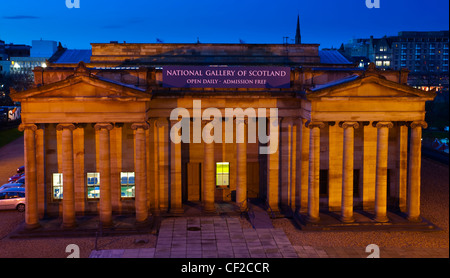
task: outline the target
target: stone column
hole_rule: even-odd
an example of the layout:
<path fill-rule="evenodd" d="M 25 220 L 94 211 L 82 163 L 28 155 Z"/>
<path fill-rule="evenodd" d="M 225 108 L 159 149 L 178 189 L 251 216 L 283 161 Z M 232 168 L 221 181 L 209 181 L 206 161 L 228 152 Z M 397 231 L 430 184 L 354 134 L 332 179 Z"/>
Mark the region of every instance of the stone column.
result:
<path fill-rule="evenodd" d="M 267 154 L 267 203 L 269 204 L 271 211 L 275 214 L 279 214 L 279 188 L 280 184 L 279 179 L 280 175 L 279 154 L 281 140 L 282 139 L 278 137 L 277 146 L 271 146 L 271 144 L 275 144 L 271 138 L 269 144 L 267 145 L 277 149 L 272 153 Z M 270 117 L 268 120 L 268 124 L 267 128 L 270 137 L 275 136 L 279 136 L 280 130 L 280 126 L 281 118 L 274 118 Z M 271 136 L 270 132 L 271 130 L 278 135 L 272 134 Z"/>
<path fill-rule="evenodd" d="M 341 218 L 342 222 L 350 223 L 354 222 L 353 211 L 353 181 L 354 159 L 354 129 L 358 128 L 359 124 L 356 122 L 344 122 L 340 124 L 344 131 L 343 155 L 342 186 L 342 197 L 341 214 Z"/>
<path fill-rule="evenodd" d="M 392 122 L 379 122 L 373 125 L 377 128 L 377 149 L 376 172 L 375 199 L 375 220 L 378 222 L 388 222 L 389 220 L 387 217 L 387 176 L 388 154 L 388 142 L 389 128 L 392 128 L 393 126 Z"/>
<path fill-rule="evenodd" d="M 173 214 L 183 214 L 184 210 L 182 204 L 182 165 L 182 161 L 181 155 L 182 157 L 181 148 L 181 127 L 178 131 L 177 137 L 179 138 L 180 142 L 176 143 L 171 140 L 170 145 L 171 148 L 170 153 L 171 156 L 170 161 L 170 167 L 171 181 L 170 187 L 171 197 L 170 212 Z M 171 122 L 171 128 L 180 121 L 176 120 Z"/>
<path fill-rule="evenodd" d="M 328 206 L 330 211 L 342 211 L 342 206 L 343 164 L 343 130 L 339 123 L 340 122 L 328 122 L 329 140 L 329 146 L 328 159 L 329 163 L 328 180 Z"/>
<path fill-rule="evenodd" d="M 25 217 L 26 229 L 32 229 L 36 228 L 40 226 L 38 212 L 37 183 L 36 160 L 36 146 L 35 133 L 37 129 L 37 126 L 33 124 L 22 124 L 18 127 L 20 131 L 24 131 L 24 147 L 25 169 L 25 181 L 26 185 L 25 190 L 26 202 Z"/>
<path fill-rule="evenodd" d="M 292 139 L 293 119 L 290 117 L 284 117 L 281 121 L 281 133 L 280 139 L 281 144 L 280 167 L 281 165 L 280 172 L 281 181 L 280 188 L 280 202 L 281 208 L 284 213 L 287 213 L 289 210 L 291 198 L 291 190 L 292 182 L 291 178 L 292 170 L 292 154 L 293 148 Z"/>
<path fill-rule="evenodd" d="M 415 121 L 410 124 L 411 129 L 410 142 L 409 169 L 408 171 L 409 175 L 408 198 L 408 220 L 412 222 L 417 222 L 421 221 L 420 212 L 420 202 L 421 170 L 421 150 L 422 128 L 427 128 L 427 123 L 424 121 Z"/>
<path fill-rule="evenodd" d="M 148 220 L 147 191 L 147 178 L 146 155 L 146 131 L 149 127 L 147 123 L 135 123 L 131 125 L 131 129 L 135 130 L 135 202 L 136 220 L 137 224 L 144 223 Z M 102 193 L 100 196 L 102 197 Z"/>
<path fill-rule="evenodd" d="M 100 206 L 99 208 L 100 220 L 104 228 L 105 227 L 109 227 L 113 225 L 112 220 L 112 213 L 111 190 L 110 167 L 110 132 L 113 128 L 113 125 L 109 123 L 100 123 L 95 125 L 95 129 L 99 134 L 99 157 L 100 187 Z"/>
<path fill-rule="evenodd" d="M 407 211 L 407 178 L 408 156 L 408 126 L 403 122 L 399 122 L 399 131 L 397 144 L 399 152 L 398 157 L 398 191 L 399 207 L 400 211 L 406 213 Z"/>
<path fill-rule="evenodd" d="M 299 191 L 300 197 L 300 213 L 306 213 L 308 209 L 308 190 L 309 168 L 309 151 L 310 133 L 310 129 L 305 126 L 307 120 L 301 118 L 301 139 L 300 154 L 301 154 L 299 166 L 300 170 L 299 172 L 300 182 L 300 187 Z"/>
<path fill-rule="evenodd" d="M 306 126 L 310 129 L 309 168 L 308 197 L 308 222 L 317 222 L 320 220 L 319 213 L 319 188 L 320 166 L 320 129 L 325 127 L 325 123 L 321 122 L 309 122 Z"/>
<path fill-rule="evenodd" d="M 147 177 L 148 177 L 148 186 L 150 190 L 150 208 L 153 215 L 160 215 L 160 207 L 159 203 L 160 198 L 159 185 L 159 178 L 158 174 L 159 170 L 158 151 L 158 128 L 156 125 L 157 119 L 152 118 L 148 121 L 149 127 L 149 137 L 149 160 L 148 167 L 149 169 Z"/>
<path fill-rule="evenodd" d="M 157 134 L 157 158 L 158 164 L 157 168 L 158 184 L 158 194 L 157 198 L 159 198 L 159 210 L 164 212 L 169 210 L 169 201 L 170 195 L 169 191 L 170 165 L 169 166 L 170 160 L 170 151 L 169 120 L 166 118 L 158 118 L 156 122 Z"/>
<path fill-rule="evenodd" d="M 56 128 L 57 130 L 62 131 L 62 163 L 63 185 L 63 222 L 62 224 L 63 228 L 72 228 L 76 226 L 75 211 L 74 174 L 74 165 L 73 142 L 73 131 L 77 128 L 72 124 L 58 124 Z"/>
<path fill-rule="evenodd" d="M 214 203 L 215 199 L 215 171 L 216 165 L 215 167 L 214 146 L 214 140 L 210 143 L 203 142 L 204 146 L 204 150 L 203 173 L 203 194 L 202 198 L 203 204 L 203 210 L 208 213 L 215 212 L 215 207 Z M 212 121 L 202 121 L 202 127 L 208 123 Z"/>
<path fill-rule="evenodd" d="M 248 123 L 244 118 L 236 118 L 236 147 L 237 151 L 236 160 L 237 174 L 236 179 L 236 202 L 239 207 L 241 211 L 245 211 L 248 205 L 247 202 L 247 144 L 246 127 Z"/>

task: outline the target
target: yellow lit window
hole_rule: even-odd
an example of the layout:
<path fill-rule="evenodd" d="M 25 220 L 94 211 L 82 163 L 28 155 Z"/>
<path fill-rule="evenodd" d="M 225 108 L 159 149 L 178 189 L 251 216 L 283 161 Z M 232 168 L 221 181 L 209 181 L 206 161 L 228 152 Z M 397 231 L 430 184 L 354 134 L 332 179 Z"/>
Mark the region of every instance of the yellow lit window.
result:
<path fill-rule="evenodd" d="M 217 163 L 216 164 L 216 187 L 223 188 L 228 188 L 229 186 L 229 162 L 219 162 Z"/>

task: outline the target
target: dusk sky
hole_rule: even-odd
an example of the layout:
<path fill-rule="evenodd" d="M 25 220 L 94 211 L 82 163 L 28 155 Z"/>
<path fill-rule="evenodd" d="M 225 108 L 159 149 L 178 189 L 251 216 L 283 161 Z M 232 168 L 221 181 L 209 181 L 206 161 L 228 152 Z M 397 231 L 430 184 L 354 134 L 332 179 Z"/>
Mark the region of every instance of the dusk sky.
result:
<path fill-rule="evenodd" d="M 74 49 L 90 49 L 90 43 L 100 43 L 114 41 L 134 43 L 155 43 L 157 38 L 166 43 L 195 43 L 198 37 L 201 43 L 239 43 L 240 39 L 248 43 L 283 43 L 283 36 L 294 40 L 297 16 L 300 15 L 302 42 L 320 44 L 321 48 L 338 47 L 342 43 L 354 38 L 375 36 L 376 37 L 395 35 L 400 31 L 436 31 L 449 29 L 449 0 L 380 0 L 381 5 L 379 9 L 368 9 L 365 4 L 366 0 L 199 0 L 125 0 L 80 0 L 80 8 L 67 9 L 65 0 L 0 0 L 0 40 L 10 43 L 31 45 L 32 40 L 41 39 L 61 41 L 64 46 Z"/>

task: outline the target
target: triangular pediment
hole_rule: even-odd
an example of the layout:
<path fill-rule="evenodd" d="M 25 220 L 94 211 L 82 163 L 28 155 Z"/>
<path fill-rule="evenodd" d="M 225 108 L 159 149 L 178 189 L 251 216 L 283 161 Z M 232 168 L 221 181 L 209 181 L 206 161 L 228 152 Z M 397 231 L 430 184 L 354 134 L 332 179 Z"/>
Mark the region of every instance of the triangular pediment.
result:
<path fill-rule="evenodd" d="M 147 101 L 151 99 L 151 94 L 140 88 L 100 77 L 89 75 L 80 75 L 74 74 L 64 80 L 49 84 L 39 86 L 23 92 L 15 92 L 11 93 L 12 99 L 20 102 L 24 101 L 53 99 L 78 100 L 93 100 L 97 99 L 106 100 L 124 100 Z"/>
<path fill-rule="evenodd" d="M 367 76 L 356 76 L 347 78 L 343 80 L 334 82 L 329 84 L 325 84 L 312 89 L 307 92 L 307 98 L 311 100 L 334 98 L 411 98 L 427 100 L 433 100 L 436 94 L 433 90 L 429 92 L 417 89 L 407 85 L 394 82 L 386 79 L 381 76 L 373 75 Z"/>

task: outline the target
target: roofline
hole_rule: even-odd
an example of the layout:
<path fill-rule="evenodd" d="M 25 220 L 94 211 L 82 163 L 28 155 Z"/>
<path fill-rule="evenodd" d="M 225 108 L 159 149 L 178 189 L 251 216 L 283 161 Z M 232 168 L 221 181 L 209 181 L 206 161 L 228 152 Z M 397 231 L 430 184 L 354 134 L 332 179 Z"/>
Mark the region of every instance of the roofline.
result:
<path fill-rule="evenodd" d="M 106 45 L 153 45 L 157 46 L 172 45 L 196 45 L 201 46 L 199 45 L 208 46 L 215 46 L 226 45 L 233 46 L 231 45 L 241 46 L 252 45 L 265 46 L 263 45 L 272 46 L 289 46 L 293 47 L 308 46 L 320 46 L 320 44 L 308 43 L 295 44 L 271 43 L 129 43 L 123 42 L 125 43 L 116 42 L 118 43 L 112 42 L 108 42 L 110 43 L 91 43 L 90 42 L 91 46 Z"/>

